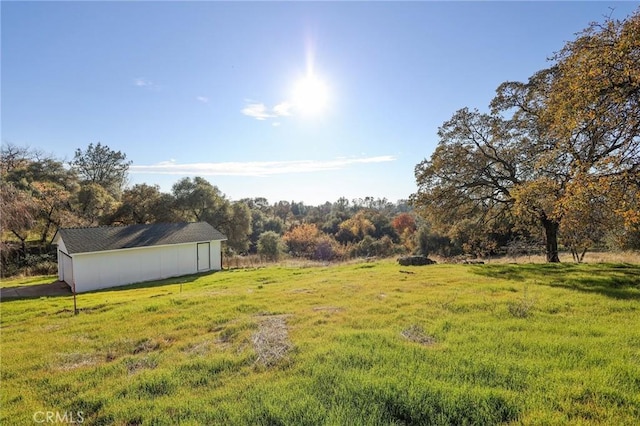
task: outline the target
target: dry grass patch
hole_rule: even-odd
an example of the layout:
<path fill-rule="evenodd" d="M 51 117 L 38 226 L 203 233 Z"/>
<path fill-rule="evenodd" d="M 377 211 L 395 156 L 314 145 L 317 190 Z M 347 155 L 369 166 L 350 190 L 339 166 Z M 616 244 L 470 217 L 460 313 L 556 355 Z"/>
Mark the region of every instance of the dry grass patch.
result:
<path fill-rule="evenodd" d="M 258 329 L 252 338 L 252 343 L 257 356 L 255 363 L 268 367 L 275 365 L 282 360 L 286 358 L 293 346 L 289 339 L 287 326 L 285 319 L 290 315 L 275 315 L 262 317 L 259 323 Z"/>
<path fill-rule="evenodd" d="M 207 340 L 202 342 L 190 344 L 181 350 L 190 355 L 203 356 L 208 354 L 211 350 L 212 342 Z"/>
<path fill-rule="evenodd" d="M 124 364 L 126 368 L 129 375 L 135 374 L 137 372 L 141 370 L 148 369 L 153 369 L 157 367 L 158 363 L 156 359 L 149 357 L 145 357 L 139 358 L 133 358 L 133 357 L 125 359 Z"/>
<path fill-rule="evenodd" d="M 308 294 L 314 293 L 317 291 L 305 288 L 296 288 L 298 289 L 293 289 L 289 291 L 290 293 L 299 294 L 299 293 Z"/>
<path fill-rule="evenodd" d="M 56 368 L 63 371 L 76 370 L 74 369 L 92 366 L 96 365 L 99 361 L 98 357 L 94 354 L 90 354 L 75 352 L 71 353 L 58 354 L 58 359 L 56 363 Z"/>
<path fill-rule="evenodd" d="M 414 324 L 401 332 L 401 335 L 408 340 L 423 345 L 431 345 L 435 343 L 435 338 L 426 334 L 423 329 L 419 326 Z"/>
<path fill-rule="evenodd" d="M 583 259 L 583 263 L 593 264 L 604 263 L 617 263 L 640 264 L 640 251 L 626 251 L 612 252 L 588 251 Z M 527 255 L 505 256 L 477 259 L 489 264 L 502 264 L 506 263 L 527 264 L 547 264 L 546 256 L 542 254 L 533 254 Z M 561 262 L 570 264 L 574 263 L 570 252 L 561 252 L 559 255 Z M 444 263 L 450 263 L 450 260 L 443 258 L 437 261 Z"/>
<path fill-rule="evenodd" d="M 137 342 L 135 346 L 132 351 L 132 354 L 145 353 L 151 352 L 160 349 L 160 343 L 154 339 L 145 338 Z"/>
<path fill-rule="evenodd" d="M 330 313 L 335 313 L 344 311 L 344 308 L 333 306 L 317 306 L 312 308 L 314 312 L 322 311 Z"/>

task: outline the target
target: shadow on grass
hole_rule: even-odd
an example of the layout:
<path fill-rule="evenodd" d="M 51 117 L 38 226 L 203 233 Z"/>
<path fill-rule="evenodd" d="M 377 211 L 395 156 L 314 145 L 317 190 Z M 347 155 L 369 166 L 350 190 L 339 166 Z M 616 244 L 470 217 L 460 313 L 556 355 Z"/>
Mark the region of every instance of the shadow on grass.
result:
<path fill-rule="evenodd" d="M 210 275 L 221 271 L 208 271 L 200 273 L 176 277 L 172 277 L 160 280 L 142 282 L 126 285 L 95 290 L 84 293 L 78 293 L 79 295 L 84 294 L 95 294 L 110 293 L 135 289 L 148 289 L 158 287 L 162 287 L 171 285 L 191 283 L 201 277 Z"/>
<path fill-rule="evenodd" d="M 0 288 L 0 301 L 5 302 L 13 300 L 19 300 L 33 298 L 48 297 L 67 296 L 72 295 L 70 287 L 64 282 L 59 281 L 55 281 L 50 283 L 17 286 L 5 288 Z"/>
<path fill-rule="evenodd" d="M 533 281 L 537 283 L 554 287 L 561 287 L 580 291 L 600 294 L 613 298 L 627 300 L 640 300 L 640 265 L 624 264 L 601 264 L 535 264 L 485 265 L 473 267 L 473 273 L 494 278 L 518 281 Z"/>
<path fill-rule="evenodd" d="M 64 282 L 56 281 L 51 283 L 32 285 L 19 286 L 6 288 L 0 288 L 0 301 L 5 302 L 44 297 L 67 297 L 73 294 L 69 285 Z M 78 296 L 93 294 L 100 294 L 117 292 L 135 289 L 146 289 L 193 282 L 199 278 L 220 271 L 209 271 L 201 273 L 169 278 L 161 280 L 143 282 L 79 293 Z"/>

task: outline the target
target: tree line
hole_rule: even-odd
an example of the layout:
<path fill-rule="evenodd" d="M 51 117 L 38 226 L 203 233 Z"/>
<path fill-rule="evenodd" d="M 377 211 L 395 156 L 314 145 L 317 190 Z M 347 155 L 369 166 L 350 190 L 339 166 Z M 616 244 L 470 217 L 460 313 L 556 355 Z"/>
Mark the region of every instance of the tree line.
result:
<path fill-rule="evenodd" d="M 90 143 L 86 149 L 77 149 L 73 159 L 67 163 L 33 149 L 4 143 L 0 157 L 2 179 L 0 183 L 3 275 L 9 275 L 39 266 L 49 272 L 55 269 L 55 257 L 51 245 L 58 227 L 119 225 L 190 221 L 206 221 L 226 235 L 228 239 L 225 245 L 226 255 L 258 254 L 268 260 L 275 260 L 284 254 L 325 261 L 361 256 L 386 256 L 414 249 L 413 234 L 416 229 L 416 221 L 406 201 L 393 203 L 385 199 L 369 197 L 351 200 L 344 198 L 317 206 L 306 205 L 302 202 L 279 201 L 272 204 L 264 198 L 249 198 L 232 201 L 217 187 L 202 177 L 185 177 L 176 182 L 169 193 L 162 192 L 157 185 L 140 184 L 126 186 L 130 163 L 125 154 L 100 143 Z"/>

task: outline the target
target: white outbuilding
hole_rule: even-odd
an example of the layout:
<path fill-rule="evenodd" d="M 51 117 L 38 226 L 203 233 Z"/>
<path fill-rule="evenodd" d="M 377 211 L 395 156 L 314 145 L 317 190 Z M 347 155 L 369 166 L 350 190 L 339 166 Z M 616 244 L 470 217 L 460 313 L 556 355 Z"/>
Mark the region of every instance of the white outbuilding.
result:
<path fill-rule="evenodd" d="M 67 283 L 77 293 L 141 282 L 222 269 L 221 243 L 228 238 L 206 222 L 194 222 L 192 223 L 171 223 L 71 228 L 60 228 L 53 239 L 57 246 L 58 268 L 58 279 Z"/>

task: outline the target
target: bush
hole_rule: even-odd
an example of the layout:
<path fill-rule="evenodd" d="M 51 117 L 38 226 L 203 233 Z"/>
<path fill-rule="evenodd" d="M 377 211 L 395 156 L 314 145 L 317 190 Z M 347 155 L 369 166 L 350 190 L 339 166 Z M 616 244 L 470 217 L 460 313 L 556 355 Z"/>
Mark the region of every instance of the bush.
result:
<path fill-rule="evenodd" d="M 332 260 L 337 257 L 338 253 L 338 243 L 332 238 L 326 235 L 322 235 L 316 240 L 314 256 L 313 257 L 314 260 L 324 261 L 328 261 Z"/>
<path fill-rule="evenodd" d="M 388 257 L 394 254 L 396 254 L 398 249 L 390 237 L 385 235 L 380 239 L 376 239 L 368 235 L 359 242 L 349 246 L 349 253 L 351 258 L 360 257 Z"/>
<path fill-rule="evenodd" d="M 2 248 L 2 266 L 0 269 L 2 272 L 1 277 L 7 277 L 22 274 L 27 276 L 40 275 L 53 275 L 57 273 L 57 265 L 55 252 L 41 252 L 47 249 L 39 246 L 27 247 L 27 253 L 24 255 L 22 250 L 18 245 L 14 245 L 3 243 Z"/>
<path fill-rule="evenodd" d="M 56 262 L 48 261 L 43 261 L 32 266 L 24 267 L 23 273 L 28 276 L 45 275 L 53 275 L 57 274 L 58 270 Z"/>
<path fill-rule="evenodd" d="M 267 260 L 274 261 L 278 260 L 281 254 L 284 250 L 284 245 L 281 239 L 280 235 L 273 231 L 267 231 L 260 234 L 257 245 L 258 254 L 265 257 Z"/>
<path fill-rule="evenodd" d="M 374 256 L 383 257 L 388 257 L 396 253 L 396 247 L 393 242 L 392 238 L 385 234 L 381 239 L 375 240 L 371 246 L 371 251 Z"/>

